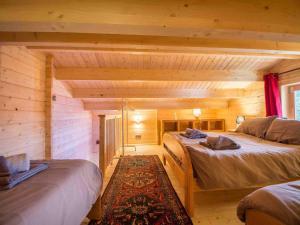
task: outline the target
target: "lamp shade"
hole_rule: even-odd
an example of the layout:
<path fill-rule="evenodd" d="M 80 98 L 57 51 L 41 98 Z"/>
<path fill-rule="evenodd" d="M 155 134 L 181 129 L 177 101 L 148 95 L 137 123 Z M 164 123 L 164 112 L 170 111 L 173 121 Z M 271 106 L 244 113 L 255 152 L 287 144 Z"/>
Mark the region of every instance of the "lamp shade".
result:
<path fill-rule="evenodd" d="M 236 119 L 236 124 L 238 124 L 238 125 L 245 121 L 245 116 L 239 115 L 238 115 Z"/>
<path fill-rule="evenodd" d="M 193 114 L 195 117 L 199 117 L 200 116 L 202 112 L 200 108 L 196 108 L 198 109 L 193 109 Z"/>

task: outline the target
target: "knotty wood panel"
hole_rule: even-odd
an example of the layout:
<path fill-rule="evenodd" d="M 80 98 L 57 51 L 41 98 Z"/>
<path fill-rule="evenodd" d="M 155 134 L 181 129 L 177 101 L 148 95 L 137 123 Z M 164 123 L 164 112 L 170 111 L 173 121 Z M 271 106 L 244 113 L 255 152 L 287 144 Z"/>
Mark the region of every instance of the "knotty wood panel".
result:
<path fill-rule="evenodd" d="M 60 81 L 54 79 L 53 84 L 53 94 L 56 98 L 56 100 L 52 102 L 52 154 L 53 158 L 57 158 L 61 159 L 66 158 L 79 158 L 88 159 L 88 155 L 92 150 L 92 116 L 91 112 L 84 110 L 81 100 L 71 98 L 71 91 L 70 87 L 66 84 Z"/>
<path fill-rule="evenodd" d="M 92 36 L 99 32 L 111 34 L 152 35 L 151 40 L 163 39 L 165 43 L 170 43 L 164 37 L 169 36 L 169 38 L 182 37 L 182 42 L 174 42 L 178 47 L 191 39 L 199 37 L 209 39 L 217 39 L 217 43 L 224 42 L 224 38 L 239 47 L 237 43 L 241 39 L 247 42 L 247 48 L 259 49 L 256 42 L 262 42 L 262 45 L 268 47 L 275 52 L 289 43 L 299 41 L 299 13 L 300 3 L 294 0 L 276 1 L 254 1 L 248 2 L 237 0 L 232 0 L 229 5 L 219 0 L 204 1 L 200 4 L 196 2 L 168 1 L 151 1 L 150 5 L 148 1 L 67 1 L 34 1 L 6 1 L 0 9 L 1 30 L 12 31 L 28 31 L 28 30 L 53 32 L 50 36 L 54 36 L 64 32 L 88 33 Z M 128 43 L 128 39 L 107 37 L 106 44 L 108 40 Z M 34 32 L 31 39 L 36 40 L 41 36 Z M 206 47 L 211 46 L 211 42 L 202 41 Z M 81 39 L 67 37 L 68 41 Z M 92 40 L 96 46 L 100 43 L 96 40 Z M 137 44 L 144 43 L 140 39 Z M 267 40 L 273 40 L 271 45 Z M 11 35 L 15 39 L 17 35 Z M 224 45 L 219 47 L 227 48 Z M 52 9 L 55 4 L 55 10 Z"/>
<path fill-rule="evenodd" d="M 246 91 L 246 96 L 250 96 L 248 97 L 244 97 L 239 99 L 235 99 L 229 100 L 228 105 L 228 109 L 220 110 L 218 110 L 217 115 L 217 117 L 221 118 L 225 118 L 225 126 L 227 130 L 230 129 L 235 129 L 236 127 L 236 116 L 241 115 L 253 117 L 263 117 L 266 115 L 265 108 L 265 103 L 264 90 L 263 85 L 257 85 L 252 87 Z"/>
<path fill-rule="evenodd" d="M 234 70 L 257 71 L 275 64 L 280 60 L 272 57 L 260 56 L 262 57 L 256 56 L 227 55 L 205 54 L 190 55 L 174 54 L 173 55 L 167 54 L 151 54 L 146 52 L 142 54 L 121 53 L 119 52 L 115 53 L 101 52 L 82 52 L 52 52 L 56 60 L 55 62 L 57 67 L 90 67 L 113 68 L 142 69 L 151 69 L 174 70 L 187 70 L 191 71 L 212 70 Z"/>
<path fill-rule="evenodd" d="M 253 81 L 127 81 L 123 80 L 113 81 L 96 80 L 90 81 L 85 80 L 83 81 L 73 80 L 66 82 L 73 88 L 103 88 L 101 89 L 110 88 L 124 88 L 131 89 L 148 88 L 152 89 L 157 88 L 168 88 L 172 89 L 176 88 L 189 89 L 227 89 L 246 88 L 250 85 L 254 83 L 260 83 Z"/>
<path fill-rule="evenodd" d="M 28 50 L 24 47 L 0 46 L 0 155 L 9 155 L 26 152 L 33 159 L 41 159 L 45 157 L 45 56 L 41 54 Z"/>
<path fill-rule="evenodd" d="M 193 109 L 177 109 L 179 110 L 165 109 L 167 110 L 161 109 L 163 110 L 158 110 L 158 120 L 192 120 L 196 119 L 194 115 L 193 114 Z M 202 109 L 202 112 L 200 116 L 199 115 L 199 119 L 215 119 L 217 115 L 217 110 L 215 109 Z"/>
<path fill-rule="evenodd" d="M 300 60 L 283 60 L 278 64 L 274 66 L 271 70 L 273 72 L 280 73 L 292 70 L 297 69 L 297 70 L 286 73 L 283 74 L 279 76 L 279 82 L 281 86 L 286 85 L 290 85 L 299 84 L 300 82 L 300 69 L 299 71 L 300 65 Z"/>
<path fill-rule="evenodd" d="M 157 110 L 136 110 L 132 111 L 128 111 L 128 122 L 127 119 L 127 115 L 125 112 L 125 143 L 132 144 L 157 144 L 158 140 L 157 139 Z M 138 115 L 141 119 L 140 123 L 137 123 L 134 118 Z"/>
<path fill-rule="evenodd" d="M 282 102 L 283 116 L 288 118 L 290 119 L 294 119 L 294 109 L 293 96 L 292 98 L 293 93 L 291 93 L 289 86 L 294 85 L 299 85 L 300 83 L 300 70 L 296 68 L 300 68 L 300 60 L 283 60 L 270 69 L 270 72 L 276 73 L 280 73 L 288 71 L 292 71 L 290 72 L 279 75 L 279 83 L 281 87 L 281 98 Z"/>

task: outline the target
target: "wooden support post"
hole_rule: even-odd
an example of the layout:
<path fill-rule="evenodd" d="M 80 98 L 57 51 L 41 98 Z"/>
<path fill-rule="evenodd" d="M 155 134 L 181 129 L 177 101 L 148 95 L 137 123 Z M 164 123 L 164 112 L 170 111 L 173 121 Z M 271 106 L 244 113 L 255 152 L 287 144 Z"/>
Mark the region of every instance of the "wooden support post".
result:
<path fill-rule="evenodd" d="M 185 177 L 185 207 L 190 217 L 193 217 L 194 211 L 194 200 L 193 183 L 193 175 L 188 172 L 187 173 Z"/>
<path fill-rule="evenodd" d="M 102 171 L 104 177 L 105 174 L 106 164 L 105 156 L 106 148 L 106 122 L 105 115 L 99 115 L 99 167 Z"/>
<path fill-rule="evenodd" d="M 102 213 L 101 202 L 101 192 L 98 198 L 94 204 L 92 208 L 87 216 L 90 220 L 100 220 L 101 218 Z"/>
<path fill-rule="evenodd" d="M 46 115 L 46 119 L 45 140 L 45 157 L 47 160 L 52 159 L 53 155 L 52 154 L 52 109 L 53 93 L 53 89 L 54 69 L 54 59 L 52 55 L 47 55 L 46 58 L 46 77 L 45 81 L 46 93 L 45 92 L 46 100 L 45 107 Z"/>
<path fill-rule="evenodd" d="M 193 174 L 193 170 L 190 156 L 186 147 L 179 143 L 181 146 L 183 150 L 183 152 L 185 156 L 185 161 L 183 166 L 185 175 L 185 198 L 185 207 L 190 217 L 193 217 L 194 213 L 194 198 L 193 181 L 194 177 Z"/>
<path fill-rule="evenodd" d="M 166 166 L 166 158 L 164 154 L 162 158 L 163 158 L 163 165 Z"/>
<path fill-rule="evenodd" d="M 104 179 L 106 164 L 106 120 L 106 116 L 104 115 L 99 115 L 99 168 L 101 169 Z M 101 191 L 100 189 L 100 194 L 98 198 L 94 204 L 87 217 L 92 220 L 100 220 L 101 218 L 102 213 L 101 202 Z"/>

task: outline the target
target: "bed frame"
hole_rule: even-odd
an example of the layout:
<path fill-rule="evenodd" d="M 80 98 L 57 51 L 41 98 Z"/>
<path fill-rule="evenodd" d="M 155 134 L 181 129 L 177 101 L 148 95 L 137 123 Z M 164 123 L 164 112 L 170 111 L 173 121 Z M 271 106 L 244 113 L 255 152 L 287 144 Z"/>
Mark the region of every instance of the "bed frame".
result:
<path fill-rule="evenodd" d="M 277 219 L 271 216 L 260 211 L 255 210 L 251 209 L 246 211 L 246 225 L 286 225 Z"/>
<path fill-rule="evenodd" d="M 192 218 L 193 215 L 194 207 L 193 196 L 194 192 L 193 187 L 194 186 L 193 182 L 194 182 L 192 165 L 189 153 L 185 146 L 181 142 L 174 138 L 170 134 L 169 137 L 167 132 L 163 136 L 163 143 L 165 150 L 163 154 L 163 163 L 165 166 L 167 161 L 168 163 L 179 179 L 180 183 L 184 185 L 184 205 L 187 212 Z M 166 138 L 169 146 L 176 155 L 180 160 L 180 162 L 176 161 L 173 156 L 169 152 L 168 148 L 165 144 Z"/>
<path fill-rule="evenodd" d="M 193 171 L 191 159 L 187 149 L 178 139 L 171 135 L 166 132 L 163 136 L 163 145 L 165 150 L 163 154 L 163 163 L 165 166 L 167 161 L 171 168 L 177 176 L 181 184 L 183 184 L 184 192 L 184 206 L 186 210 L 190 217 L 192 217 L 194 213 L 194 188 L 196 188 L 196 191 L 211 191 L 207 190 L 200 189 L 195 180 L 193 175 Z M 170 153 L 170 149 L 177 157 L 180 161 L 176 160 Z M 258 188 L 272 184 L 266 184 L 264 185 L 249 187 L 250 188 Z M 244 190 L 241 188 L 239 189 L 225 189 L 235 191 Z M 295 179 L 291 179 L 284 182 L 299 180 L 299 178 Z M 254 214 L 255 218 L 259 218 L 258 215 Z M 252 211 L 250 214 L 251 219 L 253 214 Z M 164 143 L 168 142 L 168 146 Z M 217 189 L 220 190 L 226 190 L 224 189 Z M 261 223 L 256 223 L 258 225 Z"/>
<path fill-rule="evenodd" d="M 102 210 L 101 205 L 102 207 L 101 200 L 101 192 L 98 198 L 92 207 L 87 216 L 90 220 L 100 220 L 102 215 Z"/>

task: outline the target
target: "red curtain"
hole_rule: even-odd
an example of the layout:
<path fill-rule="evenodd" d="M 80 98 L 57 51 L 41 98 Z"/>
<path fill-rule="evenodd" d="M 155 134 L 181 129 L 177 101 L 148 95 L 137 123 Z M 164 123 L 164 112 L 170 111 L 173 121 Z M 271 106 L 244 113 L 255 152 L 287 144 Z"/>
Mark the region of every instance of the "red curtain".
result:
<path fill-rule="evenodd" d="M 278 74 L 271 73 L 264 76 L 265 97 L 266 109 L 266 115 L 269 116 L 277 116 L 282 117 L 282 111 L 280 93 L 278 81 Z"/>

